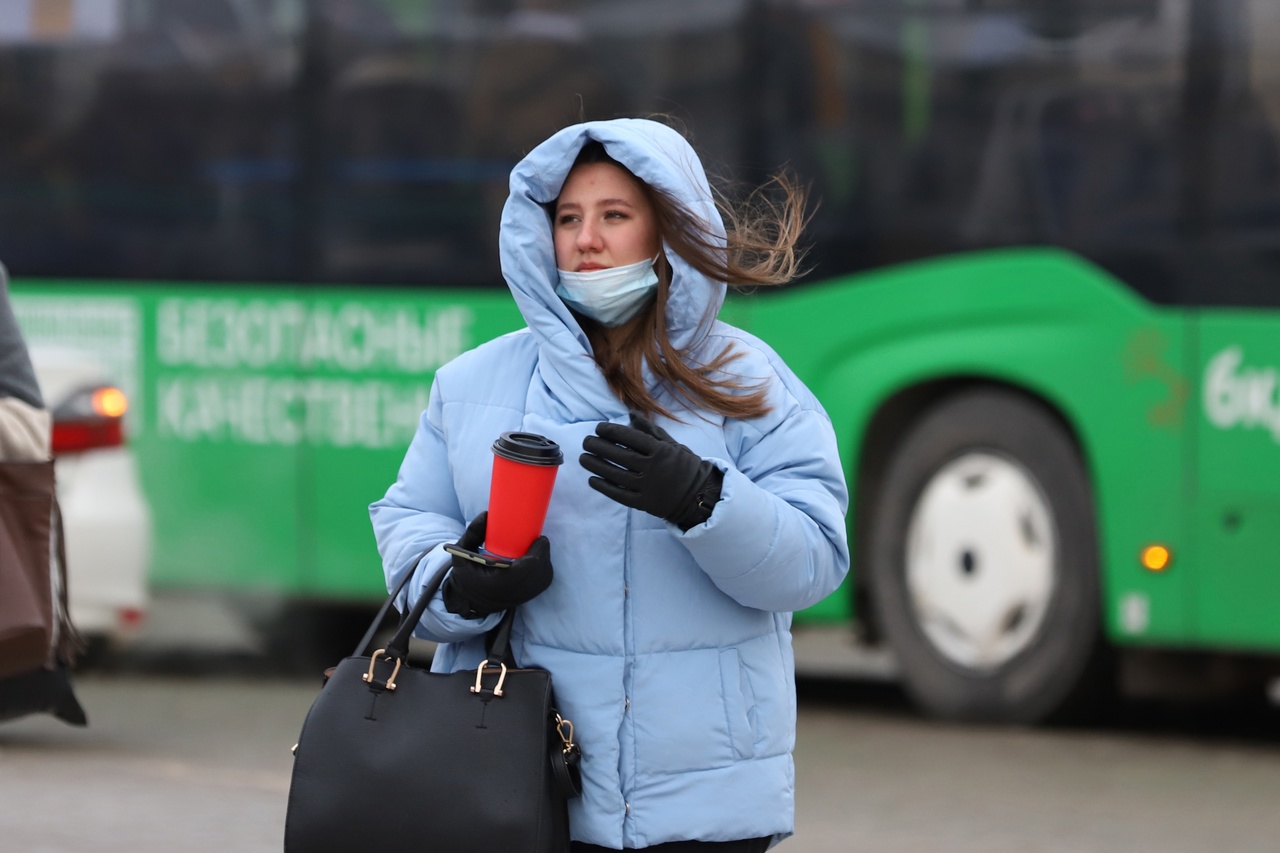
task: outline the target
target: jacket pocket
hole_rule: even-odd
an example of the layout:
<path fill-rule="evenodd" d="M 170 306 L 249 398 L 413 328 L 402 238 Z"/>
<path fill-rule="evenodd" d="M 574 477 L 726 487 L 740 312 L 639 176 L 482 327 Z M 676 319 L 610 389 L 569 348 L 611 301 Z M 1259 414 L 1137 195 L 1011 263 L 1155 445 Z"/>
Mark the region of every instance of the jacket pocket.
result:
<path fill-rule="evenodd" d="M 734 648 L 720 651 L 719 657 L 722 692 L 727 727 L 735 754 L 739 758 L 753 757 L 756 738 L 753 723 L 755 703 L 749 680 L 740 662 L 739 652 Z"/>
<path fill-rule="evenodd" d="M 634 681 L 627 712 L 633 723 L 636 765 L 648 772 L 663 774 L 713 769 L 741 761 L 734 730 L 729 723 L 731 705 L 741 715 L 741 700 L 731 702 L 725 696 L 719 649 L 693 649 L 641 656 L 634 662 Z M 734 693 L 740 696 L 735 668 Z"/>

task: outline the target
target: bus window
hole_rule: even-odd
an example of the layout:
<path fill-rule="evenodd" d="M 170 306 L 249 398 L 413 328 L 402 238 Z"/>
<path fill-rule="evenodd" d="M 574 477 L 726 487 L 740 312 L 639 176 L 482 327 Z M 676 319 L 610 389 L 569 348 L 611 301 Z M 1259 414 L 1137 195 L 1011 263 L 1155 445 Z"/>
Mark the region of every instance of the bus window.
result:
<path fill-rule="evenodd" d="M 1217 51 L 1210 53 L 1216 87 L 1205 99 L 1209 130 L 1200 167 L 1206 182 L 1205 220 L 1209 235 L 1197 252 L 1201 262 L 1218 271 L 1197 280 L 1196 301 L 1206 304 L 1241 306 L 1280 306 L 1280 140 L 1280 66 L 1274 52 L 1263 47 L 1280 36 L 1280 9 L 1271 3 L 1220 3 L 1211 24 L 1217 29 Z"/>

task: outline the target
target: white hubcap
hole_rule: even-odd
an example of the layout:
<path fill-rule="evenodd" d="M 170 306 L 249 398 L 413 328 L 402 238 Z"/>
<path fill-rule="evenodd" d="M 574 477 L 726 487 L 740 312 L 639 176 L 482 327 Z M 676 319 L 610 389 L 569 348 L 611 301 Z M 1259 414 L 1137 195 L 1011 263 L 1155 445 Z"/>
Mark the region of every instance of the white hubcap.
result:
<path fill-rule="evenodd" d="M 1012 460 L 987 453 L 969 453 L 946 464 L 927 483 L 911 515 L 906 546 L 906 578 L 908 595 L 918 623 L 927 639 L 947 659 L 967 669 L 988 670 L 1001 666 L 1027 647 L 1038 632 L 1053 594 L 1056 570 L 1057 534 L 1048 502 L 1030 472 Z"/>

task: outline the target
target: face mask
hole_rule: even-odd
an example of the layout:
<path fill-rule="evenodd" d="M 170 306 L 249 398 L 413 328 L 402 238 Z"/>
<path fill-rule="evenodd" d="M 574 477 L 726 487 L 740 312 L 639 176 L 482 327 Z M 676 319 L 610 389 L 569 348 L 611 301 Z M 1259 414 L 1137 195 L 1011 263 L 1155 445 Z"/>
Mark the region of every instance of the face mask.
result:
<path fill-rule="evenodd" d="M 616 327 L 633 318 L 644 306 L 648 299 L 656 290 L 659 279 L 654 266 L 656 258 L 628 265 L 586 272 L 559 271 L 560 280 L 555 290 L 565 303 L 578 312 L 608 327 Z"/>

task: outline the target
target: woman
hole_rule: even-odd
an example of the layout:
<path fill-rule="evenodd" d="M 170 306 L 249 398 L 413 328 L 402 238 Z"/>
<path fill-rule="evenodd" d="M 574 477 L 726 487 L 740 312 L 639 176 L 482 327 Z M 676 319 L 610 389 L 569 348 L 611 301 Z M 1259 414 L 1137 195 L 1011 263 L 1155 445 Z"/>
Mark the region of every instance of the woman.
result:
<path fill-rule="evenodd" d="M 482 637 L 508 607 L 519 605 L 512 641 L 517 661 L 552 671 L 561 712 L 574 722 L 583 753 L 583 795 L 569 806 L 574 849 L 763 850 L 793 830 L 795 707 L 789 613 L 820 601 L 840 584 L 848 565 L 844 515 L 847 498 L 832 428 L 820 405 L 768 347 L 751 335 L 715 320 L 729 282 L 779 283 L 794 275 L 801 206 L 794 192 L 773 219 L 734 217 L 728 236 L 697 155 L 678 132 L 654 121 L 625 119 L 572 126 L 544 141 L 514 169 L 500 231 L 503 273 L 529 326 L 466 353 L 437 372 L 427 409 L 395 484 L 370 510 L 389 586 L 412 570 L 411 597 L 450 557 L 439 546 L 456 541 L 474 549 L 483 539 L 493 442 L 504 431 L 536 432 L 557 442 L 570 458 L 559 472 L 541 539 L 509 569 L 491 569 L 457 558 L 440 594 L 424 615 L 418 634 L 441 643 L 432 664 L 438 672 L 477 667 L 483 658 Z"/>

